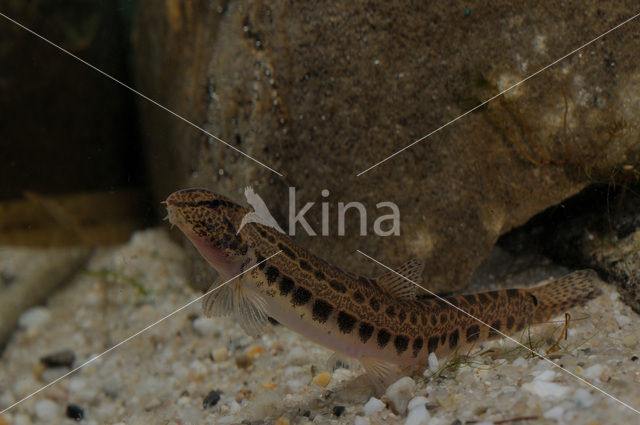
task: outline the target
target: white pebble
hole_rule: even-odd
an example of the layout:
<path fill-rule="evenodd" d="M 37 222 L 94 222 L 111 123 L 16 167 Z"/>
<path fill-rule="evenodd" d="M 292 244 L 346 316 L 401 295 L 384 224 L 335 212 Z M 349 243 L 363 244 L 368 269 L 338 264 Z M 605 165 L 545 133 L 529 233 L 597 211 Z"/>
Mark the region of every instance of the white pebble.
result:
<path fill-rule="evenodd" d="M 581 408 L 586 408 L 590 407 L 595 403 L 595 399 L 588 391 L 583 388 L 580 388 L 575 391 L 573 398 L 573 401 L 575 405 Z"/>
<path fill-rule="evenodd" d="M 409 411 L 409 413 L 405 422 L 405 425 L 427 425 L 430 419 L 430 415 L 425 406 L 424 405 L 420 405 Z"/>
<path fill-rule="evenodd" d="M 25 414 L 18 413 L 13 419 L 12 425 L 30 425 L 33 423 L 32 422 L 29 416 Z"/>
<path fill-rule="evenodd" d="M 602 375 L 604 368 L 601 364 L 595 364 L 586 369 L 583 374 L 584 377 L 593 380 L 599 380 L 601 375 Z"/>
<path fill-rule="evenodd" d="M 385 404 L 380 400 L 374 397 L 371 397 L 364 406 L 363 409 L 365 415 L 368 416 L 372 416 L 381 411 L 385 409 Z"/>
<path fill-rule="evenodd" d="M 526 391 L 536 395 L 540 397 L 551 398 L 556 398 L 564 396 L 569 390 L 569 387 L 562 386 L 556 383 L 537 380 L 522 385 L 522 389 Z"/>
<path fill-rule="evenodd" d="M 77 375 L 69 379 L 69 383 L 68 388 L 69 392 L 74 393 L 79 392 L 83 390 L 85 386 L 85 380 L 81 377 Z"/>
<path fill-rule="evenodd" d="M 550 370 L 546 370 L 537 375 L 534 379 L 535 381 L 552 382 L 556 375 L 555 371 Z"/>
<path fill-rule="evenodd" d="M 286 382 L 286 384 L 289 391 L 289 392 L 294 393 L 298 393 L 304 389 L 307 386 L 306 383 L 299 379 L 292 379 Z"/>
<path fill-rule="evenodd" d="M 409 377 L 403 377 L 388 387 L 385 393 L 389 400 L 391 409 L 396 413 L 401 415 L 406 412 L 407 407 L 410 396 L 415 391 L 416 385 L 415 381 Z"/>
<path fill-rule="evenodd" d="M 370 421 L 367 417 L 357 416 L 355 418 L 354 425 L 370 425 Z"/>
<path fill-rule="evenodd" d="M 564 408 L 560 406 L 557 406 L 547 411 L 543 414 L 543 417 L 547 419 L 554 419 L 559 422 L 562 418 L 564 414 Z"/>
<path fill-rule="evenodd" d="M 512 363 L 513 366 L 518 367 L 524 367 L 528 366 L 528 365 L 527 361 L 523 358 L 521 357 L 517 357 Z"/>
<path fill-rule="evenodd" d="M 308 365 L 308 361 L 309 357 L 307 353 L 299 346 L 295 346 L 288 351 L 287 358 L 287 362 L 290 364 L 302 366 L 300 365 Z"/>
<path fill-rule="evenodd" d="M 233 401 L 229 404 L 230 412 L 231 414 L 235 414 L 239 412 L 242 408 L 239 403 L 235 402 L 237 401 Z"/>
<path fill-rule="evenodd" d="M 617 315 L 616 314 L 615 319 L 619 327 L 621 327 L 621 328 L 631 323 L 631 318 L 627 316 L 621 315 Z"/>
<path fill-rule="evenodd" d="M 42 421 L 49 422 L 57 422 L 60 418 L 60 410 L 58 405 L 52 401 L 48 399 L 44 399 L 36 402 L 34 410 L 36 417 Z"/>
<path fill-rule="evenodd" d="M 209 318 L 203 317 L 198 317 L 192 323 L 193 327 L 197 334 L 203 337 L 212 337 L 216 335 L 219 331 L 217 323 L 213 320 Z"/>
<path fill-rule="evenodd" d="M 432 373 L 436 373 L 439 369 L 439 362 L 435 353 L 431 352 L 428 357 L 428 363 L 429 369 Z"/>
<path fill-rule="evenodd" d="M 426 397 L 422 396 L 417 396 L 410 400 L 407 407 L 409 411 L 418 406 L 427 404 L 428 400 Z"/>
<path fill-rule="evenodd" d="M 20 317 L 18 322 L 20 327 L 24 329 L 33 329 L 38 328 L 47 324 L 51 322 L 51 315 L 50 311 L 46 308 L 42 306 L 38 306 L 29 309 L 23 312 Z"/>
<path fill-rule="evenodd" d="M 227 360 L 228 358 L 228 352 L 226 347 L 219 347 L 213 350 L 212 351 L 212 357 L 215 362 L 222 362 Z"/>

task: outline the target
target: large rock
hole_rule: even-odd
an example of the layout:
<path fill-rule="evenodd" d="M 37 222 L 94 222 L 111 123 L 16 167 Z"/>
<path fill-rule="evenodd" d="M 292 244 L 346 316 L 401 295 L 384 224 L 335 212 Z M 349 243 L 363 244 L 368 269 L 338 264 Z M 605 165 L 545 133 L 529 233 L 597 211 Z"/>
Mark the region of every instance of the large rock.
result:
<path fill-rule="evenodd" d="M 468 2 L 410 2 L 400 7 L 385 1 L 290 2 L 268 1 L 167 1 L 161 4 L 141 0 L 135 35 L 138 85 L 142 91 L 285 176 L 279 176 L 142 100 L 141 109 L 156 195 L 160 199 L 175 189 L 191 186 L 206 186 L 242 202 L 241 189 L 248 184 L 253 185 L 285 228 L 288 208 L 287 186 L 297 187 L 297 211 L 307 202 L 317 202 L 306 216 L 317 233 L 321 233 L 321 201 L 330 202 L 330 237 L 309 236 L 298 226 L 296 236 L 301 244 L 341 267 L 367 274 L 381 273 L 378 267 L 354 252 L 357 248 L 393 266 L 415 256 L 425 262 L 424 282 L 435 290 L 446 291 L 463 287 L 501 234 L 616 170 L 635 171 L 639 154 L 640 78 L 635 23 L 627 24 L 416 145 L 358 177 L 362 171 L 611 28 L 637 12 L 630 4 L 599 9 L 596 4 L 536 2 L 515 3 L 502 1 L 470 7 Z M 337 236 L 337 202 L 359 201 L 368 207 L 368 237 L 360 237 L 355 213 L 346 224 L 347 236 Z M 401 214 L 400 236 L 379 237 L 372 232 L 374 218 L 389 211 L 375 209 L 376 202 L 396 202 Z M 331 193 L 325 200 L 320 193 L 325 188 Z"/>

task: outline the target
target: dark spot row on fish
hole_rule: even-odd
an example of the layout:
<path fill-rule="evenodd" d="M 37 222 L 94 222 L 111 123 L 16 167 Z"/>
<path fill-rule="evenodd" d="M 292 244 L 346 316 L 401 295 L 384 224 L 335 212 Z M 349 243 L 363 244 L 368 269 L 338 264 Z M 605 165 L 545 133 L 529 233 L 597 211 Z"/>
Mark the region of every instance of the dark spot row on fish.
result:
<path fill-rule="evenodd" d="M 401 355 L 411 347 L 413 357 L 418 357 L 425 344 L 425 340 L 422 336 L 412 339 L 405 335 L 400 334 L 394 335 L 389 330 L 381 328 L 376 331 L 374 324 L 364 321 L 360 321 L 353 315 L 345 311 L 339 310 L 335 319 L 341 334 L 352 334 L 357 328 L 357 335 L 362 343 L 367 343 L 375 333 L 378 347 L 383 350 L 391 341 L 397 353 Z M 330 303 L 321 299 L 313 299 L 313 294 L 307 289 L 298 285 L 289 277 L 280 273 L 277 268 L 268 265 L 264 272 L 270 285 L 276 283 L 281 295 L 286 296 L 292 295 L 290 301 L 294 307 L 302 306 L 312 301 L 312 319 L 320 323 L 326 323 L 336 308 Z M 444 346 L 447 341 L 450 349 L 456 348 L 460 339 L 460 329 L 455 329 L 451 332 L 427 337 L 426 344 L 428 352 L 436 352 L 439 346 Z M 389 318 L 397 318 L 400 323 L 404 322 L 408 316 L 413 325 L 418 324 L 418 315 L 413 311 L 397 310 L 395 306 L 388 306 L 384 312 Z M 447 314 L 443 312 L 438 315 L 433 314 L 428 318 L 423 314 L 423 322 L 429 322 L 435 326 L 439 323 L 443 326 L 451 321 L 456 312 Z M 474 324 L 463 330 L 466 342 L 470 343 L 480 339 L 480 327 Z M 476 303 L 480 300 L 488 301 L 488 295 L 460 296 L 459 302 L 467 303 L 472 302 Z M 342 293 L 348 292 L 346 286 L 337 280 L 328 280 L 329 286 L 336 291 Z M 373 296 L 368 303 L 374 311 L 380 311 L 380 302 Z M 508 329 L 514 328 L 515 323 L 514 316 L 509 316 L 506 324 Z M 357 302 L 364 302 L 366 298 L 357 290 Z M 493 323 L 494 328 L 499 329 L 502 323 L 498 321 Z M 496 331 L 490 331 L 490 335 L 495 335 Z"/>

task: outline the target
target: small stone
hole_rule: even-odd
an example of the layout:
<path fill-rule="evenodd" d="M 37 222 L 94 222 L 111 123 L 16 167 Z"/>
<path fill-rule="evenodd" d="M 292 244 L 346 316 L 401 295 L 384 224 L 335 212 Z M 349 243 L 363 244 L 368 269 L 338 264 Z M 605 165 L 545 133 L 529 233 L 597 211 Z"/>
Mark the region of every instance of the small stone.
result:
<path fill-rule="evenodd" d="M 631 333 L 628 333 L 623 337 L 621 343 L 625 346 L 630 348 L 635 346 L 638 342 L 638 338 L 635 334 Z"/>
<path fill-rule="evenodd" d="M 51 315 L 50 311 L 46 308 L 41 306 L 37 306 L 29 309 L 23 312 L 20 317 L 18 323 L 21 328 L 26 329 L 33 329 L 38 328 L 50 323 L 51 319 Z"/>
<path fill-rule="evenodd" d="M 235 360 L 236 366 L 241 369 L 245 369 L 252 365 L 253 361 L 251 357 L 248 356 L 243 354 L 236 357 Z"/>
<path fill-rule="evenodd" d="M 435 353 L 431 352 L 428 357 L 428 362 L 429 370 L 433 373 L 434 373 L 438 372 L 439 368 L 439 362 Z"/>
<path fill-rule="evenodd" d="M 584 370 L 583 376 L 586 378 L 593 380 L 600 380 L 600 376 L 601 376 L 604 370 L 604 367 L 600 364 L 595 364 Z"/>
<path fill-rule="evenodd" d="M 45 382 L 51 382 L 69 373 L 69 368 L 65 367 L 61 367 L 47 368 L 41 371 L 36 367 L 34 367 L 34 373 L 40 373 L 40 379 Z M 40 366 L 42 365 L 37 365 Z"/>
<path fill-rule="evenodd" d="M 410 400 L 407 407 L 409 411 L 416 407 L 420 405 L 425 405 L 428 403 L 428 399 L 426 397 L 422 396 L 417 396 Z"/>
<path fill-rule="evenodd" d="M 406 411 L 409 399 L 416 387 L 415 381 L 409 377 L 403 377 L 388 387 L 385 393 L 389 401 L 391 410 L 397 414 L 403 415 Z"/>
<path fill-rule="evenodd" d="M 331 374 L 327 372 L 323 372 L 318 374 L 313 378 L 313 383 L 318 386 L 323 388 L 327 386 L 330 381 L 331 377 Z"/>
<path fill-rule="evenodd" d="M 52 401 L 48 399 L 44 399 L 36 402 L 34 410 L 36 417 L 42 421 L 52 423 L 60 421 L 60 410 L 57 404 Z"/>
<path fill-rule="evenodd" d="M 218 362 L 223 362 L 227 360 L 228 358 L 228 351 L 226 347 L 221 347 L 214 349 L 211 354 L 213 361 Z"/>
<path fill-rule="evenodd" d="M 40 362 L 45 366 L 49 368 L 60 367 L 64 367 L 71 368 L 75 359 L 75 353 L 70 350 L 63 350 L 53 353 L 49 354 L 41 358 L 40 357 Z"/>
<path fill-rule="evenodd" d="M 13 422 L 12 420 L 11 425 L 32 425 L 32 421 L 29 415 L 18 413 L 13 418 Z"/>
<path fill-rule="evenodd" d="M 354 421 L 354 425 L 370 425 L 370 421 L 367 417 L 357 416 L 356 416 Z"/>
<path fill-rule="evenodd" d="M 553 419 L 557 421 L 561 421 L 563 417 L 564 413 L 564 408 L 560 406 L 557 406 L 547 411 L 543 414 L 543 417 L 547 419 Z"/>
<path fill-rule="evenodd" d="M 573 398 L 573 401 L 576 406 L 580 408 L 586 408 L 590 407 L 595 403 L 595 399 L 588 391 L 583 388 L 580 388 L 575 391 Z"/>
<path fill-rule="evenodd" d="M 337 417 L 340 417 L 344 412 L 346 407 L 339 405 L 332 407 L 332 414 Z"/>
<path fill-rule="evenodd" d="M 249 349 L 246 353 L 246 355 L 252 359 L 257 359 L 264 351 L 264 347 L 260 346 L 259 346 Z"/>
<path fill-rule="evenodd" d="M 277 383 L 271 381 L 269 382 L 265 383 L 264 382 L 263 387 L 270 390 L 275 388 L 277 387 Z"/>
<path fill-rule="evenodd" d="M 208 395 L 204 398 L 203 403 L 203 407 L 206 409 L 213 407 L 218 403 L 221 397 L 220 392 L 216 390 L 213 390 L 208 393 Z"/>
<path fill-rule="evenodd" d="M 363 407 L 364 414 L 367 416 L 372 416 L 381 411 L 385 409 L 385 404 L 380 400 L 374 397 L 371 397 Z"/>
<path fill-rule="evenodd" d="M 409 413 L 405 422 L 405 425 L 427 425 L 431 418 L 429 413 L 426 409 L 425 405 L 418 405 L 418 406 L 409 411 Z"/>
<path fill-rule="evenodd" d="M 290 425 L 290 421 L 288 418 L 284 417 L 281 417 L 277 419 L 276 418 L 275 425 Z"/>
<path fill-rule="evenodd" d="M 527 361 L 523 358 L 521 357 L 517 357 L 512 363 L 513 366 L 518 367 L 525 367 L 528 365 Z"/>
<path fill-rule="evenodd" d="M 218 325 L 215 321 L 209 318 L 203 317 L 198 317 L 191 323 L 194 329 L 197 334 L 203 337 L 212 337 L 216 336 L 219 332 Z"/>
<path fill-rule="evenodd" d="M 548 382 L 539 380 L 535 380 L 533 381 L 522 385 L 523 390 L 544 398 L 559 398 L 564 396 L 569 390 L 569 388 L 552 382 Z"/>
<path fill-rule="evenodd" d="M 286 382 L 286 388 L 292 393 L 298 393 L 304 389 L 306 386 L 307 388 L 307 383 L 299 379 L 291 379 Z"/>
<path fill-rule="evenodd" d="M 239 403 L 235 401 L 231 401 L 233 402 L 229 403 L 229 412 L 230 414 L 234 414 L 238 413 L 241 409 L 241 407 Z"/>
<path fill-rule="evenodd" d="M 74 404 L 68 404 L 67 407 L 66 412 L 66 416 L 71 419 L 78 421 L 82 420 L 84 417 L 84 410 L 81 406 Z"/>
<path fill-rule="evenodd" d="M 631 323 L 631 318 L 628 316 L 626 316 L 618 314 L 619 315 L 615 315 L 614 317 L 619 327 L 621 328 Z"/>
<path fill-rule="evenodd" d="M 555 371 L 549 370 L 545 370 L 534 378 L 535 381 L 552 382 L 556 375 Z"/>

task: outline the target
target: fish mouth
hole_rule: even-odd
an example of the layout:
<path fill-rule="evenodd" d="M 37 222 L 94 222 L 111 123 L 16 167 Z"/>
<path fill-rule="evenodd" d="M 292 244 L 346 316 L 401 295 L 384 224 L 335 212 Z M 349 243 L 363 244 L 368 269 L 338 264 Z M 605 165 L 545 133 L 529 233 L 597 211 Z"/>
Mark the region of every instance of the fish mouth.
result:
<path fill-rule="evenodd" d="M 164 219 L 169 221 L 172 226 L 176 226 L 182 228 L 185 224 L 185 219 L 179 209 L 173 206 L 168 204 L 167 207 L 167 215 Z"/>
<path fill-rule="evenodd" d="M 167 197 L 167 199 L 163 202 L 166 206 L 167 210 L 167 216 L 163 219 L 169 221 L 172 225 L 180 228 L 181 230 L 184 229 L 186 224 L 187 224 L 186 219 L 180 207 L 180 199 L 181 191 L 173 193 Z"/>

